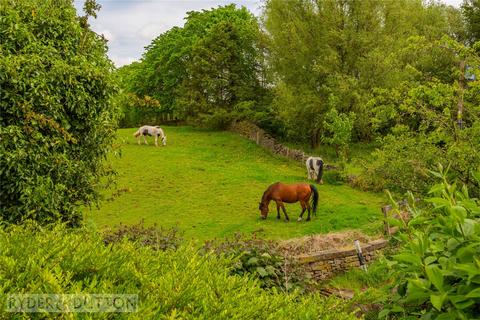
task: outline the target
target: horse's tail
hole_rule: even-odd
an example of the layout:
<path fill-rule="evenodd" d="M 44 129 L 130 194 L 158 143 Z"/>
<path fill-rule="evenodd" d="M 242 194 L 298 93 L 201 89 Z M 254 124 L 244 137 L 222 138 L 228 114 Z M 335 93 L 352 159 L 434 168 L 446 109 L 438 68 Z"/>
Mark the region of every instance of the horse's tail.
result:
<path fill-rule="evenodd" d="M 311 190 L 313 193 L 312 206 L 313 204 L 313 214 L 316 215 L 317 208 L 318 206 L 319 194 L 317 189 L 315 185 L 311 184 L 310 186 Z"/>
<path fill-rule="evenodd" d="M 315 182 L 320 183 L 322 181 L 323 171 L 323 167 L 324 163 L 322 159 L 319 160 L 319 165 L 317 177 L 317 181 Z"/>

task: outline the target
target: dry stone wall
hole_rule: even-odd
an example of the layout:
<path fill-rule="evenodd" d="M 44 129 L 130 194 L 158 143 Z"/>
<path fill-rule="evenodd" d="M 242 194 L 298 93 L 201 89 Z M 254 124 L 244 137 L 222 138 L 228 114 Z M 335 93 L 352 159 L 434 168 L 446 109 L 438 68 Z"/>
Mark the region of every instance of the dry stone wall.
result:
<path fill-rule="evenodd" d="M 310 273 L 311 277 L 316 280 L 325 280 L 342 273 L 352 268 L 361 266 L 355 249 L 347 249 L 343 250 L 331 249 L 311 254 L 298 256 L 297 258 L 300 263 L 305 265 L 306 270 Z M 367 244 L 361 246 L 363 255 L 367 263 L 375 259 L 380 252 L 387 247 L 388 243 L 385 239 L 382 239 L 372 241 Z"/>
<path fill-rule="evenodd" d="M 270 135 L 260 128 L 253 124 L 245 121 L 239 121 L 231 123 L 229 130 L 237 133 L 255 142 L 259 145 L 271 151 L 272 153 L 283 156 L 302 163 L 303 164 L 309 156 L 301 150 L 289 148 L 279 143 Z"/>

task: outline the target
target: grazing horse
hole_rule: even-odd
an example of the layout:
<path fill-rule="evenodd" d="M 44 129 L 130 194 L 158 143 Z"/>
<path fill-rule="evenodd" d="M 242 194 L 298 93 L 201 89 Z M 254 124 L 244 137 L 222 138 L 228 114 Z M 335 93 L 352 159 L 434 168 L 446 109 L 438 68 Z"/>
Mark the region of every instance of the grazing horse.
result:
<path fill-rule="evenodd" d="M 306 161 L 306 165 L 308 177 L 309 181 L 311 179 L 315 179 L 317 183 L 322 184 L 323 184 L 322 175 L 323 177 L 323 167 L 324 163 L 321 157 L 308 157 Z"/>
<path fill-rule="evenodd" d="M 301 221 L 304 213 L 308 208 L 308 214 L 307 221 L 310 221 L 310 212 L 311 208 L 309 203 L 310 197 L 313 192 L 312 206 L 313 204 L 313 212 L 316 216 L 316 211 L 317 209 L 319 196 L 317 188 L 313 185 L 305 183 L 285 184 L 278 182 L 269 186 L 263 195 L 260 203 L 259 204 L 259 209 L 261 212 L 261 218 L 266 220 L 268 213 L 268 209 L 270 201 L 275 201 L 277 208 L 277 219 L 280 219 L 280 208 L 282 208 L 284 214 L 287 222 L 289 219 L 283 202 L 290 203 L 294 203 L 299 201 L 302 207 L 302 210 L 300 216 L 297 221 Z"/>
<path fill-rule="evenodd" d="M 144 136 L 144 143 L 148 145 L 146 138 L 147 135 L 156 137 L 155 138 L 155 146 L 158 146 L 157 139 L 158 141 L 158 136 L 160 136 L 162 140 L 162 144 L 165 146 L 166 145 L 166 141 L 167 139 L 162 129 L 158 126 L 148 126 L 146 125 L 141 127 L 134 133 L 134 137 L 136 137 L 138 141 L 138 144 L 140 144 L 140 136 Z"/>

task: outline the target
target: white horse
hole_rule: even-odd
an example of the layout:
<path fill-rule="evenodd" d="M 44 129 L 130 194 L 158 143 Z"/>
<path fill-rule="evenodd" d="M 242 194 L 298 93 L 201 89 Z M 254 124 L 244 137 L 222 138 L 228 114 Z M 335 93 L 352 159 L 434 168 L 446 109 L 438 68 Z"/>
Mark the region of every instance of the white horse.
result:
<path fill-rule="evenodd" d="M 138 141 L 138 144 L 140 144 L 140 136 L 144 136 L 144 143 L 148 145 L 146 138 L 147 134 L 149 136 L 154 136 L 155 140 L 155 146 L 158 146 L 157 140 L 159 135 L 162 139 L 162 143 L 165 147 L 167 139 L 166 136 L 163 131 L 159 126 L 150 126 L 146 125 L 141 127 L 134 133 L 134 137 L 136 137 Z"/>
<path fill-rule="evenodd" d="M 324 163 L 322 158 L 318 157 L 308 157 L 306 161 L 306 165 L 308 177 L 309 180 L 312 179 L 316 180 L 317 183 L 322 184 L 323 184 L 322 178 L 323 174 L 323 167 Z"/>

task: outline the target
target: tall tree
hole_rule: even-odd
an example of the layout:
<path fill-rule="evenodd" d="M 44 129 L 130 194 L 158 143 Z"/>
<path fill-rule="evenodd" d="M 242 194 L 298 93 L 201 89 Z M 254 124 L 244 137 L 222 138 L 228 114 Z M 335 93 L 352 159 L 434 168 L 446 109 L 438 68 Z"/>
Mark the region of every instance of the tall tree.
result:
<path fill-rule="evenodd" d="M 461 7 L 462 8 L 462 12 L 467 22 L 468 38 L 470 44 L 474 44 L 475 42 L 480 41 L 480 0 L 464 0 L 464 1 Z"/>
<path fill-rule="evenodd" d="M 149 95 L 158 99 L 163 108 L 174 111 L 183 116 L 201 120 L 215 126 L 223 126 L 246 105 L 255 110 L 261 107 L 262 101 L 266 94 L 266 83 L 262 81 L 264 78 L 261 36 L 256 18 L 245 8 L 237 8 L 234 4 L 200 12 L 188 12 L 184 28 L 176 27 L 159 36 L 148 46 L 138 70 L 133 72 L 141 75 L 131 79 L 130 90 L 140 95 Z"/>
<path fill-rule="evenodd" d="M 111 73 L 113 65 L 106 55 L 106 41 L 89 29 L 87 18 L 95 15 L 99 6 L 92 0 L 85 1 L 86 16 L 79 18 L 70 0 L 51 0 L 39 1 L 33 0 L 11 1 L 1 1 L 0 12 L 0 51 L 2 55 L 0 62 L 0 220 L 9 223 L 32 219 L 45 223 L 61 220 L 75 225 L 82 219 L 77 206 L 92 204 L 98 193 L 97 186 L 106 169 L 102 162 L 114 138 L 116 121 L 116 110 L 110 101 L 116 87 Z"/>

